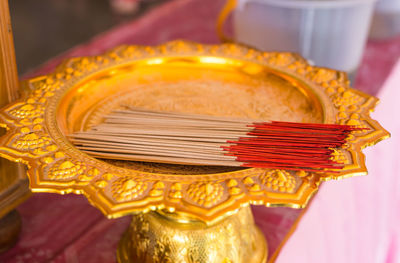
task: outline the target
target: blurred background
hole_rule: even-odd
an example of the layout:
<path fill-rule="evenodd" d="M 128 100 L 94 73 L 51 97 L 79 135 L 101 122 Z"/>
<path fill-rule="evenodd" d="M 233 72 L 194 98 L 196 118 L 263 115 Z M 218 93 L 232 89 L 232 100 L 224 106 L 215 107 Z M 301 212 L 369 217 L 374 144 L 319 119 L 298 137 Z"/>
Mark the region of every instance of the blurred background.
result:
<path fill-rule="evenodd" d="M 94 36 L 109 29 L 121 23 L 137 18 L 166 0 L 51 0 L 42 0 L 39 2 L 35 0 L 14 0 L 9 2 L 16 51 L 18 70 L 20 74 L 24 73 L 43 63 L 49 59 L 75 46 L 88 40 Z"/>
<path fill-rule="evenodd" d="M 226 0 L 210 5 L 210 1 L 204 1 L 205 11 L 209 5 L 209 12 L 218 14 L 225 3 L 232 7 L 220 25 L 235 41 L 266 50 L 297 52 L 317 65 L 347 71 L 354 82 L 368 36 L 372 40 L 382 41 L 396 37 L 400 31 L 400 0 L 347 0 L 343 1 L 329 0 Z M 85 42 L 93 37 L 118 25 L 137 19 L 168 0 L 43 0 L 39 3 L 34 0 L 9 0 L 13 27 L 18 68 L 20 74 L 25 73 L 55 56 L 77 45 Z M 195 32 L 202 28 L 193 28 L 192 22 L 188 21 L 187 30 Z M 204 24 L 216 24 L 215 20 L 204 21 Z"/>

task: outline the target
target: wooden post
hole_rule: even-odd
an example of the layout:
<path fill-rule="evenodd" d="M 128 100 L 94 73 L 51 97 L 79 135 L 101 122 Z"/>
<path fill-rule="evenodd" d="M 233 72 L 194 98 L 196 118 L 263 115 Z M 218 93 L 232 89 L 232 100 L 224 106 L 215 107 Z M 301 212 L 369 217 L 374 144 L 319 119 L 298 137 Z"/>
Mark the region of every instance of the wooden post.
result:
<path fill-rule="evenodd" d="M 10 162 L 4 159 L 0 158 L 0 253 L 12 246 L 17 239 L 21 225 L 19 214 L 13 209 L 28 197 L 30 193 L 28 185 L 28 180 L 25 174 L 25 169 L 23 165 Z M 4 106 L 18 97 L 18 79 L 15 55 L 9 10 L 8 4 L 8 0 L 0 0 L 0 90 L 0 106 Z"/>
<path fill-rule="evenodd" d="M 0 92 L 0 107 L 14 100 L 18 97 L 18 79 L 16 62 L 14 49 L 14 45 L 11 26 L 11 22 L 9 13 L 8 0 L 0 0 L 0 41 L 1 45 L 0 50 L 0 81 L 1 85 Z"/>

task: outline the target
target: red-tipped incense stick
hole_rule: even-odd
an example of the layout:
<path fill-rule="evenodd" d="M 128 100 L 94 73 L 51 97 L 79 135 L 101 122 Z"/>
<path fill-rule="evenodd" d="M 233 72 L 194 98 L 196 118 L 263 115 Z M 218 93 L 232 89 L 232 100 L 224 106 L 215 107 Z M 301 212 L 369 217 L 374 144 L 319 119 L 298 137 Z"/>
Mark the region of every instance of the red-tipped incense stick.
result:
<path fill-rule="evenodd" d="M 351 132 L 367 130 L 367 128 L 346 125 L 328 124 L 300 123 L 273 121 L 262 122 L 246 119 L 238 119 L 188 114 L 149 111 L 127 107 L 129 109 L 115 111 L 105 118 L 105 122 L 87 131 L 73 133 L 69 139 L 82 151 L 99 158 L 195 165 L 210 165 L 235 166 L 314 171 L 336 171 L 343 168 L 343 164 L 334 161 L 332 157 L 334 149 L 342 147 Z"/>

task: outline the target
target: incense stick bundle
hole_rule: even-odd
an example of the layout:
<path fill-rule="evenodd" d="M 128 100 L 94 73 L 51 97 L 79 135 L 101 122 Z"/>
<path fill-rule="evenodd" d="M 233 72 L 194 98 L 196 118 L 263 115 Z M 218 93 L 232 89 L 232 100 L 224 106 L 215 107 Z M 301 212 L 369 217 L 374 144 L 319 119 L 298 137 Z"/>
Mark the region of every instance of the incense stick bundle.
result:
<path fill-rule="evenodd" d="M 341 147 L 346 141 L 347 136 L 353 131 L 363 129 L 347 125 L 300 123 L 269 121 L 262 122 L 249 119 L 240 119 L 177 113 L 149 111 L 126 106 L 125 110 L 117 110 L 106 116 L 103 123 L 87 131 L 77 132 L 68 137 L 82 151 L 98 158 L 195 165 L 211 165 L 284 169 L 313 171 L 342 169 L 343 165 L 332 160 L 333 149 Z"/>

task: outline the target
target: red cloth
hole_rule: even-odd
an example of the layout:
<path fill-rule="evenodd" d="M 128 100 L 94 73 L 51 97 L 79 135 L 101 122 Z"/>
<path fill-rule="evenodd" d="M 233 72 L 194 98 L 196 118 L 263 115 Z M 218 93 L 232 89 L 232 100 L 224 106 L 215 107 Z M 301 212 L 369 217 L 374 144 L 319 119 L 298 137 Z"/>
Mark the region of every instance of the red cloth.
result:
<path fill-rule="evenodd" d="M 96 209 L 90 206 L 85 197 L 74 195 L 63 196 L 52 194 L 34 194 L 30 199 L 18 208 L 22 216 L 23 222 L 23 227 L 19 242 L 14 248 L 0 256 L 0 262 L 81 262 L 90 263 L 115 262 L 115 251 L 121 235 L 128 225 L 129 217 L 120 218 L 115 220 L 108 220 Z M 98 54 L 118 45 L 125 44 L 153 45 L 176 39 L 186 39 L 203 43 L 217 43 L 218 39 L 215 32 L 215 19 L 225 0 L 174 0 L 154 9 L 140 19 L 121 25 L 110 31 L 96 37 L 88 43 L 78 46 L 53 59 L 36 70 L 27 74 L 26 78 L 51 72 L 61 61 L 68 57 L 94 55 Z M 400 54 L 400 37 L 383 42 L 372 42 L 368 44 L 356 83 L 356 87 L 372 94 L 376 94 Z M 293 226 L 301 211 L 297 209 L 253 207 L 256 222 L 266 234 L 269 245 L 269 254 L 276 252 L 279 245 Z"/>

